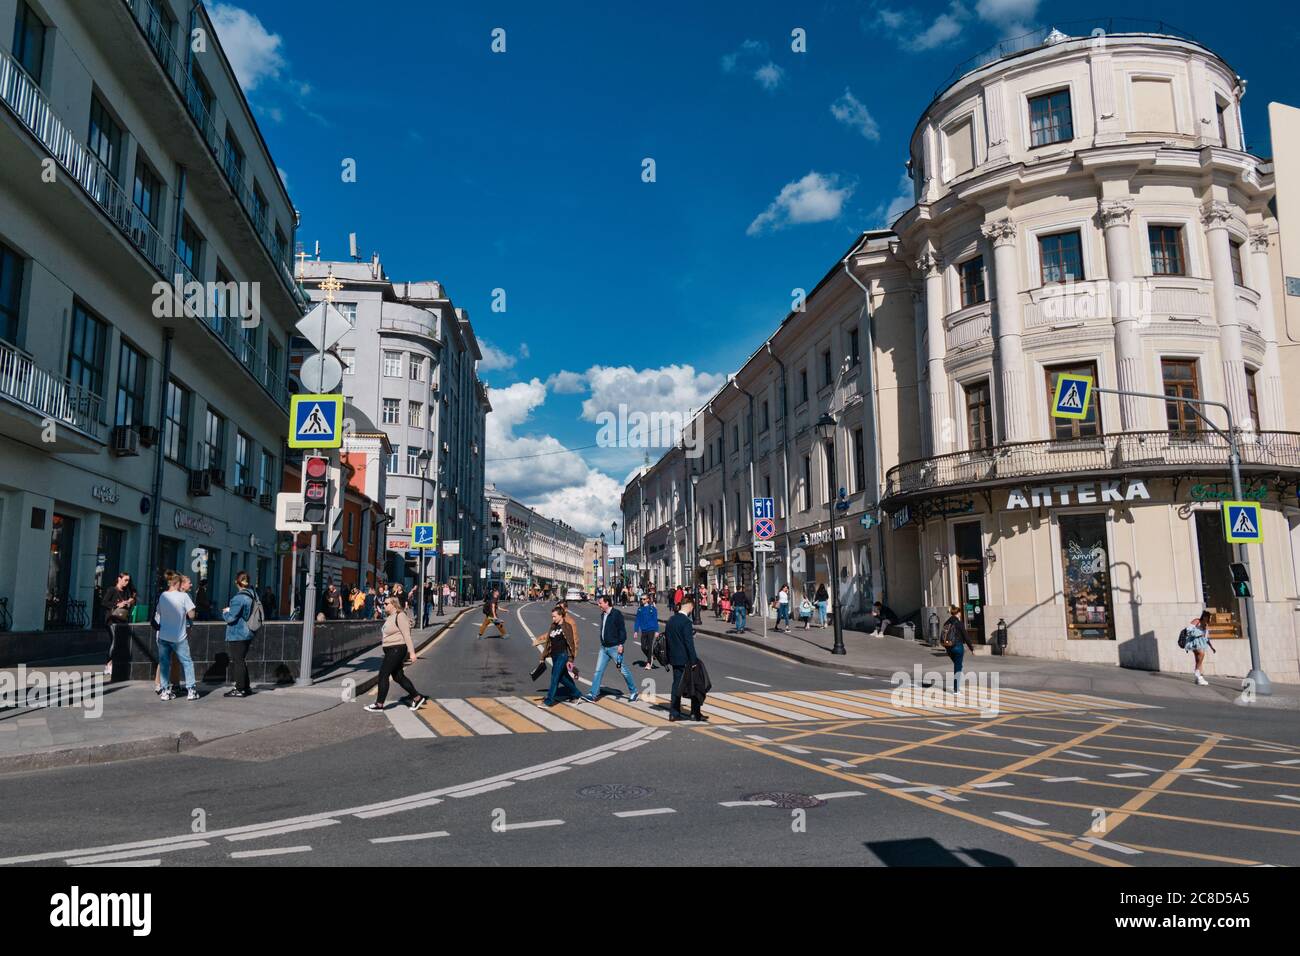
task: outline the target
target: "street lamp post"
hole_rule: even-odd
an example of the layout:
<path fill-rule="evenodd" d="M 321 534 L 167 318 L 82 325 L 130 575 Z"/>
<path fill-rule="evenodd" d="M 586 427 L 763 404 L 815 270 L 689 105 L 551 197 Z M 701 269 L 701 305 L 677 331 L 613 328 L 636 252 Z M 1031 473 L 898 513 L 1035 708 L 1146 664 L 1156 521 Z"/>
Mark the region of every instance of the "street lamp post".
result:
<path fill-rule="evenodd" d="M 622 603 L 622 596 L 625 557 L 620 565 L 620 571 L 615 589 L 616 596 L 620 604 Z M 611 524 L 612 542 L 616 547 L 618 543 L 618 523 L 615 519 Z"/>
<path fill-rule="evenodd" d="M 833 655 L 846 655 L 846 650 L 843 639 L 842 618 L 838 601 L 839 576 L 838 551 L 836 541 L 835 507 L 836 501 L 834 490 L 837 486 L 835 448 L 836 419 L 826 412 L 818 420 L 815 426 L 816 432 L 825 444 L 827 452 L 829 486 L 831 490 L 828 507 L 829 521 L 829 542 L 832 585 L 829 590 L 831 602 L 833 619 L 834 645 L 832 651 Z"/>

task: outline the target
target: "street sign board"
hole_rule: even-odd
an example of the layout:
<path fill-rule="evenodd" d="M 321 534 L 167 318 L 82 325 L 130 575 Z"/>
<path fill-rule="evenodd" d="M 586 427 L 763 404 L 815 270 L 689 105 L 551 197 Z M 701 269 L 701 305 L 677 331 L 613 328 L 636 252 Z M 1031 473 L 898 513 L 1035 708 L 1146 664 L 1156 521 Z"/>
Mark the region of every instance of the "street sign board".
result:
<path fill-rule="evenodd" d="M 353 328 L 350 324 L 332 303 L 320 302 L 295 325 L 297 331 L 313 345 L 319 352 L 323 352 L 331 347 Z"/>
<path fill-rule="evenodd" d="M 304 501 L 302 494 L 290 492 L 282 492 L 277 494 L 276 503 L 276 529 L 280 531 L 299 532 L 313 530 L 313 525 L 302 520 Z"/>
<path fill-rule="evenodd" d="M 460 552 L 460 541 L 457 539 L 448 539 L 443 542 L 443 553 L 449 556 L 458 555 Z"/>
<path fill-rule="evenodd" d="M 1093 380 L 1091 376 L 1071 373 L 1059 373 L 1057 379 L 1057 383 L 1054 395 L 1052 413 L 1053 417 L 1069 419 L 1083 419 L 1087 417 L 1093 390 Z"/>
<path fill-rule="evenodd" d="M 770 519 L 774 518 L 774 499 L 771 497 L 755 497 L 753 500 L 753 518 L 756 520 L 764 518 Z"/>
<path fill-rule="evenodd" d="M 298 371 L 299 379 L 307 390 L 314 393 L 327 393 L 338 387 L 341 381 L 343 369 L 342 364 L 333 354 L 325 352 L 312 353 L 304 359 Z"/>
<path fill-rule="evenodd" d="M 774 552 L 775 548 L 775 543 L 771 541 L 765 541 L 761 540 L 753 543 L 753 549 L 755 553 L 768 552 Z"/>
<path fill-rule="evenodd" d="M 417 549 L 429 549 L 436 548 L 436 523 L 415 523 L 412 528 L 412 546 Z"/>
<path fill-rule="evenodd" d="M 755 518 L 753 531 L 754 537 L 761 541 L 765 541 L 771 539 L 775 534 L 775 526 L 774 519 L 770 517 Z"/>
<path fill-rule="evenodd" d="M 340 448 L 342 441 L 343 396 L 338 394 L 299 394 L 291 397 L 290 415 L 289 448 Z"/>
<path fill-rule="evenodd" d="M 410 538 L 405 536 L 399 536 L 396 535 L 387 537 L 386 544 L 386 551 L 405 552 L 410 549 Z"/>
<path fill-rule="evenodd" d="M 607 548 L 607 553 L 610 558 L 625 558 L 625 545 L 609 545 Z"/>
<path fill-rule="evenodd" d="M 1224 501 L 1222 505 L 1224 530 L 1226 541 L 1233 543 L 1262 543 L 1261 506 L 1259 502 L 1247 501 Z"/>

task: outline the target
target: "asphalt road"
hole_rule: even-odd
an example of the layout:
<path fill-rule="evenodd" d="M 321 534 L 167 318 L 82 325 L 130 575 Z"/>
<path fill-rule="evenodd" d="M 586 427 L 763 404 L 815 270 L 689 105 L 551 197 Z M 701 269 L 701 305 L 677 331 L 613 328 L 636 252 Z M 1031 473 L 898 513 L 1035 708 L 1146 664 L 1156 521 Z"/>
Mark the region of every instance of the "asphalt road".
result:
<path fill-rule="evenodd" d="M 506 607 L 508 637 L 478 636 L 478 614 L 470 614 L 423 653 L 409 674 L 443 715 L 364 712 L 361 698 L 319 715 L 167 757 L 1 777 L 0 864 L 313 865 L 371 864 L 538 865 L 557 863 L 1030 866 L 1035 865 L 1166 866 L 1300 864 L 1300 729 L 1291 713 L 1205 702 L 1100 701 L 1003 692 L 1001 708 L 990 716 L 922 702 L 889 713 L 880 700 L 889 683 L 797 663 L 716 638 L 697 638 L 715 687 L 706 708 L 749 718 L 667 725 L 649 708 L 638 712 L 621 703 L 562 705 L 547 714 L 605 729 L 550 730 L 526 719 L 544 686 L 527 678 L 536 656 L 525 632 L 542 630 L 549 607 L 538 604 Z M 589 676 L 596 657 L 596 607 L 582 604 L 580 667 Z M 632 668 L 642 691 L 667 694 L 665 672 Z M 622 679 L 607 669 L 606 693 L 622 694 Z"/>

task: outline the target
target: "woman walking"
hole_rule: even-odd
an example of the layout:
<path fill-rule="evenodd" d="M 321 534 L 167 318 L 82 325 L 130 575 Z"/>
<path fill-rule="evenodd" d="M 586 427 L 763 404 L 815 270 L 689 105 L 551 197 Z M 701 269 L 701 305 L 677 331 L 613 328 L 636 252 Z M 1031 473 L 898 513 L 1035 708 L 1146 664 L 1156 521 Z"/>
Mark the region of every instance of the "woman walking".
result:
<path fill-rule="evenodd" d="M 1179 643 L 1182 648 L 1194 655 L 1194 680 L 1199 685 L 1208 685 L 1208 681 L 1203 676 L 1202 669 L 1206 649 L 1213 649 L 1208 637 L 1209 617 L 1209 611 L 1203 611 L 1199 617 L 1192 620 L 1180 635 Z"/>
<path fill-rule="evenodd" d="M 225 637 L 230 666 L 233 688 L 225 693 L 224 697 L 239 698 L 249 696 L 251 692 L 246 656 L 254 634 L 248 623 L 252 617 L 256 597 L 250 586 L 250 578 L 247 572 L 241 570 L 234 576 L 238 590 L 222 613 L 222 618 L 227 623 Z"/>
<path fill-rule="evenodd" d="M 814 600 L 818 613 L 818 626 L 822 628 L 827 627 L 828 613 L 829 593 L 824 583 L 819 583 Z"/>
<path fill-rule="evenodd" d="M 581 698 L 581 693 L 569 670 L 568 664 L 576 658 L 578 650 L 578 638 L 576 626 L 561 606 L 557 605 L 552 611 L 550 627 L 546 635 L 546 647 L 551 659 L 552 674 L 549 689 L 543 704 L 548 707 L 552 707 L 557 703 L 556 692 L 562 685 L 569 698 L 576 700 Z"/>
<path fill-rule="evenodd" d="M 371 713 L 384 711 L 391 676 L 407 693 L 408 708 L 418 711 L 426 702 L 428 698 L 419 693 L 403 670 L 406 665 L 415 663 L 415 653 L 411 633 L 411 623 L 403 608 L 399 598 L 391 595 L 385 600 L 384 607 L 386 615 L 382 630 L 382 642 L 383 658 L 379 674 L 376 701 L 363 708 Z"/>
<path fill-rule="evenodd" d="M 779 632 L 783 622 L 786 626 L 787 633 L 790 629 L 790 615 L 791 605 L 789 589 L 788 585 L 783 585 L 780 590 L 776 599 L 777 621 L 775 630 Z"/>
<path fill-rule="evenodd" d="M 954 669 L 954 693 L 960 693 L 965 648 L 969 647 L 973 653 L 975 649 L 970 640 L 960 616 L 960 609 L 953 604 L 949 609 L 950 616 L 941 628 L 940 643 L 952 661 Z"/>

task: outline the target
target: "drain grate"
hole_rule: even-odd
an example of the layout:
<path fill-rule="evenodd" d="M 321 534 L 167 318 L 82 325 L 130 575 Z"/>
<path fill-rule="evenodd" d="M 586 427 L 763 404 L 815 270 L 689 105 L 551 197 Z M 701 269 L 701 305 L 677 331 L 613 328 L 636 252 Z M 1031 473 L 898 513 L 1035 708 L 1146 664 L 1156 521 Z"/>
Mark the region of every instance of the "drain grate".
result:
<path fill-rule="evenodd" d="M 639 799 L 650 795 L 655 792 L 653 788 L 635 785 L 611 784 L 588 785 L 576 791 L 578 796 L 586 799 L 615 800 Z"/>
<path fill-rule="evenodd" d="M 776 807 L 786 809 L 802 809 L 818 807 L 825 805 L 826 801 L 811 795 L 791 792 L 760 792 L 743 795 L 741 799 L 747 801 L 771 801 Z"/>

